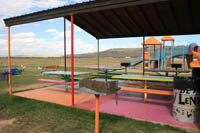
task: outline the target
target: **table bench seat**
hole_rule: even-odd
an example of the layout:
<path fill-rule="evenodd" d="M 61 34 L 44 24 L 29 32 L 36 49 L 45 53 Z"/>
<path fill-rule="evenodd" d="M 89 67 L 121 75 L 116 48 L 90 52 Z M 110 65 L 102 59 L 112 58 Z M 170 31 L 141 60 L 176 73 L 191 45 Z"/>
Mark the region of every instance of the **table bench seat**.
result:
<path fill-rule="evenodd" d="M 47 71 L 50 70 L 55 71 L 59 69 L 59 66 L 57 65 L 53 66 L 43 66 L 41 70 L 43 71 Z"/>
<path fill-rule="evenodd" d="M 151 83 L 152 84 L 148 83 L 147 87 L 149 88 L 153 88 L 166 89 L 174 89 L 173 85 L 167 85 L 157 84 L 153 83 L 155 84 Z M 144 87 L 144 83 L 135 83 L 125 82 L 122 84 L 132 86 Z"/>
<path fill-rule="evenodd" d="M 64 85 L 71 85 L 71 82 L 60 81 L 56 80 L 46 79 L 39 79 L 37 80 L 41 82 L 54 83 Z M 75 82 L 74 81 L 74 85 L 77 85 L 79 83 Z"/>
<path fill-rule="evenodd" d="M 131 92 L 146 93 L 150 94 L 165 95 L 173 95 L 175 94 L 171 91 L 164 91 L 158 90 L 144 89 L 135 88 L 125 87 L 120 87 L 120 91 L 127 91 Z"/>

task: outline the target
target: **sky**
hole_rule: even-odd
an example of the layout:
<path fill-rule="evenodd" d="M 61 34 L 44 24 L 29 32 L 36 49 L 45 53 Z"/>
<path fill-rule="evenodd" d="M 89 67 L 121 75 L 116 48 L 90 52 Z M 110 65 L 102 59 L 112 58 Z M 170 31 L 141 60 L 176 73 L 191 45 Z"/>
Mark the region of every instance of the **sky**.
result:
<path fill-rule="evenodd" d="M 43 21 L 26 24 L 11 27 L 11 56 L 20 55 L 52 55 L 59 54 L 59 55 L 63 54 L 63 18 L 57 18 L 59 19 L 54 19 Z M 3 19 L 11 17 L 48 9 L 65 5 L 80 3 L 84 1 L 89 1 L 87 0 L 0 0 L 0 56 L 8 56 L 7 37 L 7 28 L 4 24 Z M 85 53 L 92 52 L 97 52 L 97 40 L 92 36 L 77 26 L 75 26 L 74 31 L 74 50 L 75 54 Z M 141 47 L 142 37 L 138 37 L 136 38 L 109 39 L 100 40 L 100 52 L 111 48 L 137 48 Z M 175 45 L 185 45 L 189 43 L 194 42 L 200 44 L 200 35 L 190 35 L 188 36 L 173 36 L 175 39 Z M 66 20 L 66 25 L 67 47 L 67 54 L 70 54 L 71 45 L 70 40 L 70 22 Z M 160 40 L 161 36 L 155 37 Z"/>

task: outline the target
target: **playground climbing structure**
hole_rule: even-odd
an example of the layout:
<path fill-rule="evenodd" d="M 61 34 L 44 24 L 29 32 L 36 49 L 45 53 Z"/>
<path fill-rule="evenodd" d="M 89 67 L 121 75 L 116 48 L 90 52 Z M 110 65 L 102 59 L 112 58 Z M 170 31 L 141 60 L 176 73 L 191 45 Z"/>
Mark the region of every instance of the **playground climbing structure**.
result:
<path fill-rule="evenodd" d="M 149 70 L 161 70 L 163 71 L 172 70 L 174 69 L 170 66 L 173 64 L 175 64 L 175 60 L 173 59 L 177 58 L 182 59 L 182 63 L 179 62 L 179 65 L 180 63 L 182 67 L 181 70 L 184 71 L 186 66 L 185 63 L 187 60 L 187 64 L 188 68 L 190 68 L 190 64 L 193 60 L 192 50 L 197 52 L 200 51 L 200 46 L 199 46 L 195 43 L 191 43 L 188 45 L 176 46 L 175 48 L 174 43 L 175 39 L 173 37 L 169 36 L 165 36 L 161 38 L 162 44 L 160 41 L 153 37 L 151 37 L 145 41 L 144 46 L 145 44 L 145 54 L 144 59 L 145 63 L 145 68 Z M 141 57 L 137 57 L 139 58 L 128 59 L 131 64 L 131 66 L 136 66 L 141 63 L 143 62 Z M 171 45 L 169 46 L 166 45 L 167 42 L 171 42 Z"/>

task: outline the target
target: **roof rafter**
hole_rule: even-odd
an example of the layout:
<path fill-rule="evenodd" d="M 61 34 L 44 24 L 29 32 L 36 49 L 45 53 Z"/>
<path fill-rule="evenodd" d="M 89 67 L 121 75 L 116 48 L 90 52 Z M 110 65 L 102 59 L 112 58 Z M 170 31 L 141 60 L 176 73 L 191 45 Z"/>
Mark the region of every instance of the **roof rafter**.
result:
<path fill-rule="evenodd" d="M 142 32 L 144 32 L 144 30 L 137 22 L 134 17 L 135 16 L 132 16 L 128 10 L 123 8 L 124 12 L 127 14 L 128 18 L 132 20 L 133 25 L 134 25 Z"/>
<path fill-rule="evenodd" d="M 156 31 L 153 25 L 152 26 L 152 22 L 151 24 L 150 21 L 146 16 L 144 12 L 140 6 L 138 6 L 138 9 L 148 24 L 148 26 L 149 24 L 152 29 L 154 33 Z"/>
<path fill-rule="evenodd" d="M 107 36 L 113 35 L 109 32 L 108 31 L 108 30 L 103 27 L 104 26 L 98 23 L 100 22 L 96 21 L 96 19 L 89 14 L 87 13 L 88 14 L 84 14 L 78 15 L 82 17 L 82 19 L 83 19 L 88 23 L 94 28 L 95 26 L 95 29 L 102 33 L 103 34 L 105 34 Z"/>
<path fill-rule="evenodd" d="M 123 27 L 130 33 L 136 34 L 136 32 L 132 30 L 131 29 L 128 25 L 125 24 L 124 20 L 119 17 L 113 9 L 112 12 L 114 16 L 118 21 L 122 27 Z"/>
<path fill-rule="evenodd" d="M 157 5 L 152 4 L 153 8 L 158 16 L 162 27 L 163 27 L 164 31 L 166 32 L 170 31 L 166 28 L 168 27 L 166 26 L 164 21 L 159 12 L 156 6 Z"/>
<path fill-rule="evenodd" d="M 115 30 L 116 28 L 117 32 L 118 33 L 121 35 L 121 29 L 120 31 L 119 27 L 116 26 L 110 21 L 109 20 L 104 14 L 105 13 L 100 12 L 101 15 L 105 18 L 106 22 L 108 22 L 110 26 L 111 24 L 112 28 L 113 26 Z"/>

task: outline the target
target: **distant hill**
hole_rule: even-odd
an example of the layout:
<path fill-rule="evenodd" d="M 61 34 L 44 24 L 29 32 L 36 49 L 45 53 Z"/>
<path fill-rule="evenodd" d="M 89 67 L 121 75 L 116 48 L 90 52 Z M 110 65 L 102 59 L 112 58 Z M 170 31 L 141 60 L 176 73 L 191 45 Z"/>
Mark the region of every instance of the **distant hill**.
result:
<path fill-rule="evenodd" d="M 100 57 L 110 57 L 117 58 L 132 57 L 141 56 L 142 54 L 142 49 L 140 48 L 112 48 L 114 49 L 110 49 L 103 51 L 100 52 Z M 46 58 L 49 57 L 61 57 L 64 55 L 60 55 L 61 54 L 57 55 L 19 55 L 14 57 L 40 57 Z M 74 56 L 77 58 L 88 58 L 97 57 L 97 53 L 95 52 L 91 53 L 77 54 Z M 67 55 L 67 57 L 70 57 L 70 55 Z"/>
<path fill-rule="evenodd" d="M 112 48 L 114 49 L 110 49 L 103 51 L 100 52 L 100 57 L 110 57 L 117 58 L 132 57 L 141 56 L 142 54 L 142 49 L 140 48 Z M 93 53 L 79 54 L 75 55 L 75 57 L 80 58 L 96 57 L 97 55 L 96 51 L 95 53 Z"/>

